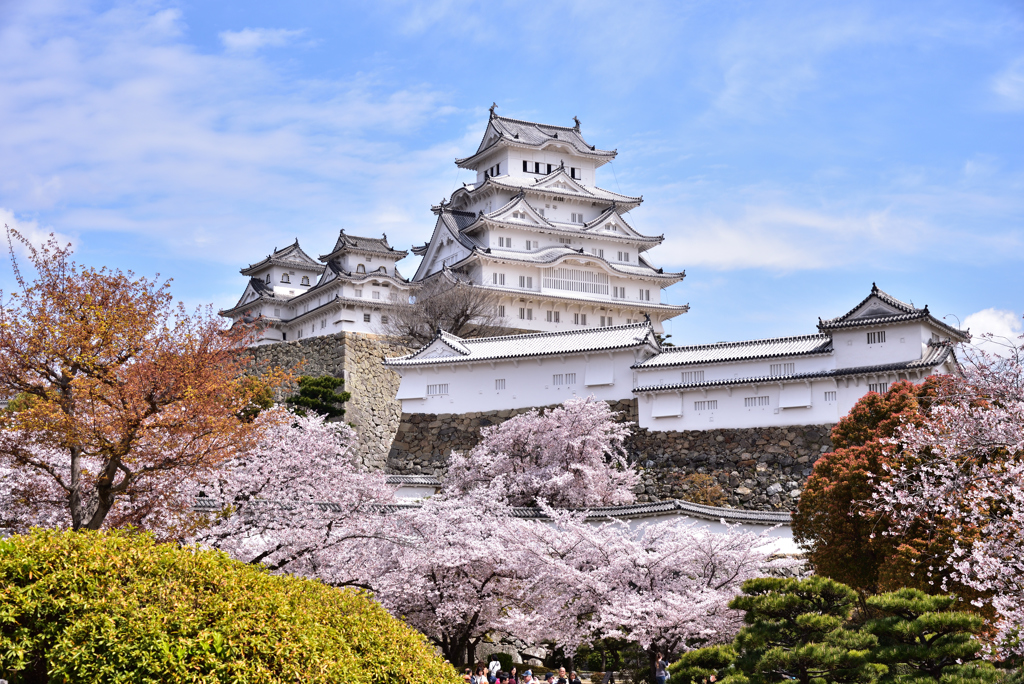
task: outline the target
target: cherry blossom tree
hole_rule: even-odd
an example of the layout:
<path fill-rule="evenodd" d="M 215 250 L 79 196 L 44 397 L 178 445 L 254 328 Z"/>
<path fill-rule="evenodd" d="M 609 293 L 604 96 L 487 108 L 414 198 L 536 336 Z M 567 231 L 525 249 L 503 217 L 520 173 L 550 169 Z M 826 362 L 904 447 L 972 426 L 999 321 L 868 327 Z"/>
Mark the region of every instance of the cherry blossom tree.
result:
<path fill-rule="evenodd" d="M 255 430 L 244 414 L 267 385 L 246 380 L 244 372 L 251 359 L 245 352 L 246 331 L 241 327 L 228 331 L 211 309 L 191 313 L 173 304 L 168 285 L 116 270 L 87 268 L 74 263 L 70 248 L 59 245 L 53 237 L 38 249 L 14 230 L 7 231 L 18 292 L 0 296 L 0 390 L 7 396 L 17 395 L 17 409 L 0 412 L 0 467 L 13 473 L 13 481 L 6 485 L 18 511 L 50 523 L 83 530 L 141 522 L 156 511 L 168 509 L 177 483 L 249 446 Z M 36 276 L 31 280 L 14 257 L 13 242 L 23 245 Z M 272 386 L 283 380 L 278 374 L 264 378 Z M 178 498 L 174 505 L 187 509 L 188 503 Z"/>
<path fill-rule="evenodd" d="M 514 417 L 499 425 L 481 429 L 481 441 L 465 455 L 452 452 L 445 482 L 446 495 L 457 496 L 480 488 L 514 506 L 531 506 L 543 501 L 556 508 L 578 508 L 632 503 L 635 497 L 631 489 L 640 481 L 636 471 L 628 464 L 623 444 L 630 431 L 630 424 L 617 422 L 607 403 L 591 398 L 574 399 L 547 411 L 534 410 Z"/>
<path fill-rule="evenodd" d="M 226 551 L 238 560 L 266 565 L 270 570 L 315 577 L 333 585 L 368 584 L 367 562 L 379 569 L 380 562 L 368 560 L 379 555 L 384 507 L 395 504 L 394 488 L 388 485 L 383 473 L 364 471 L 354 460 L 355 431 L 343 424 L 327 422 L 323 415 L 298 416 L 278 407 L 262 413 L 256 420 L 261 435 L 255 447 L 205 472 L 191 483 L 193 490 L 221 507 L 206 524 L 196 525 L 189 540 Z"/>
<path fill-rule="evenodd" d="M 940 525 L 945 521 L 955 521 L 961 529 L 972 529 L 972 537 L 958 542 L 947 558 L 936 559 L 920 568 L 921 575 L 937 577 L 941 565 L 951 569 L 954 579 L 981 592 L 991 592 L 1003 648 L 1002 655 L 1024 655 L 1024 642 L 1018 637 L 1024 626 L 1024 503 L 1024 350 L 1018 343 L 1004 356 L 994 356 L 981 350 L 969 350 L 962 381 L 946 384 L 942 401 L 934 404 L 924 425 L 906 425 L 891 441 L 902 444 L 904 456 L 890 468 L 890 477 L 878 485 L 873 502 L 895 522 L 893 533 L 897 534 L 916 524 Z"/>

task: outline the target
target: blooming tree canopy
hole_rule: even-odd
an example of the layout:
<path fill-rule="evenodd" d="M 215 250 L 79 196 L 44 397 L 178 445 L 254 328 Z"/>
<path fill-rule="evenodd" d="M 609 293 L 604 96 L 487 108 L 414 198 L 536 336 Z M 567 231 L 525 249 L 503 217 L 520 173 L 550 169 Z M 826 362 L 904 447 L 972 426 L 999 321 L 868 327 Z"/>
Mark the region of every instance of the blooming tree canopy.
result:
<path fill-rule="evenodd" d="M 919 567 L 920 574 L 939 584 L 941 565 L 950 568 L 954 579 L 978 591 L 992 594 L 1005 656 L 1024 655 L 1024 642 L 1018 638 L 1024 626 L 1024 499 L 1024 349 L 1013 345 L 1007 357 L 996 357 L 982 351 L 970 352 L 962 380 L 944 387 L 942 401 L 933 405 L 925 424 L 904 426 L 891 441 L 901 443 L 905 454 L 913 454 L 890 466 L 890 477 L 879 484 L 872 503 L 894 520 L 894 535 L 921 523 L 935 528 L 954 520 L 959 529 L 972 529 L 971 537 L 957 542 L 948 556 Z"/>
<path fill-rule="evenodd" d="M 333 585 L 355 584 L 366 585 L 364 567 L 377 552 L 376 540 L 383 517 L 381 507 L 395 503 L 394 492 L 382 473 L 363 471 L 354 460 L 352 450 L 357 438 L 353 430 L 344 424 L 327 422 L 322 415 L 297 416 L 279 407 L 263 412 L 256 420 L 260 433 L 256 446 L 206 471 L 194 481 L 193 488 L 221 508 L 208 525 L 197 526 L 190 540 L 224 550 L 240 561 L 265 564 L 269 569 L 318 578 Z"/>
<path fill-rule="evenodd" d="M 116 270 L 83 268 L 71 260 L 71 248 L 60 246 L 53 237 L 38 249 L 12 229 L 7 236 L 23 245 L 37 277 L 30 282 L 11 251 L 18 291 L 0 299 L 0 389 L 9 396 L 17 395 L 16 410 L 0 411 L 0 468 L 11 472 L 7 489 L 17 513 L 76 529 L 98 529 L 106 524 L 138 523 L 156 511 L 187 507 L 187 502 L 171 500 L 176 483 L 250 445 L 256 430 L 243 414 L 267 383 L 246 381 L 242 372 L 250 358 L 242 348 L 245 330 L 226 331 L 213 310 L 191 313 L 173 305 L 167 285 Z"/>
<path fill-rule="evenodd" d="M 535 410 L 514 417 L 498 425 L 481 429 L 481 441 L 465 455 L 452 452 L 444 487 L 446 495 L 456 496 L 478 489 L 486 489 L 490 494 L 514 506 L 531 506 L 543 501 L 555 508 L 579 508 L 632 503 L 635 497 L 631 489 L 640 481 L 636 471 L 628 464 L 623 444 L 630 431 L 629 424 L 616 422 L 615 415 L 604 401 L 578 398 L 546 411 Z"/>

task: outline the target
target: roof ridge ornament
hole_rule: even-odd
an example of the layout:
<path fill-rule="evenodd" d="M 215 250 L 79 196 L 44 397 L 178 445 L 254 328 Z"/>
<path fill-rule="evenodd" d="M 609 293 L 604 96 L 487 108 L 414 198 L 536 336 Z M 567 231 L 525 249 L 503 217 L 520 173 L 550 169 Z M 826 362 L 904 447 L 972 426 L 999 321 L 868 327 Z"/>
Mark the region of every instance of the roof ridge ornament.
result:
<path fill-rule="evenodd" d="M 574 115 L 573 119 L 575 124 L 574 126 L 574 130 L 579 133 L 581 123 L 578 117 Z"/>
<path fill-rule="evenodd" d="M 876 294 L 879 290 L 875 282 L 873 282 L 872 285 L 872 291 L 871 289 L 872 294 Z"/>
<path fill-rule="evenodd" d="M 497 104 L 493 101 L 492 104 L 490 108 L 489 109 L 490 114 L 490 118 L 496 118 L 497 114 L 496 116 L 495 109 L 497 108 Z"/>

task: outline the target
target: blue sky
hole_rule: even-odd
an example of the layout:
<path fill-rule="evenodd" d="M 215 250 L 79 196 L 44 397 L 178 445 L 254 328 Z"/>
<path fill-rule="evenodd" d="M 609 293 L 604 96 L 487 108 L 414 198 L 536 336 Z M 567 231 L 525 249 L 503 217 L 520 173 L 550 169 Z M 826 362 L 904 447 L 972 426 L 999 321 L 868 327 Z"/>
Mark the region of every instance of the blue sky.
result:
<path fill-rule="evenodd" d="M 1018 2 L 550 2 L 260 2 L 84 2 L 4 0 L 0 13 L 0 219 L 38 237 L 53 231 L 73 241 L 81 261 L 174 278 L 174 295 L 191 305 L 232 306 L 245 284 L 237 269 L 298 238 L 310 254 L 326 253 L 341 227 L 353 234 L 386 235 L 405 249 L 428 238 L 434 221 L 429 208 L 470 176 L 452 163 L 476 148 L 492 101 L 503 115 L 565 125 L 578 115 L 590 143 L 620 151 L 618 159 L 598 172 L 601 186 L 646 199 L 630 216 L 639 230 L 668 237 L 651 255 L 657 264 L 689 274 L 665 296 L 693 308 L 670 324 L 674 342 L 691 343 L 812 332 L 817 318 L 842 314 L 867 294 L 872 282 L 898 297 L 969 322 L 975 331 L 1019 332 L 1024 303 L 1024 7 Z M 0 273 L 0 285 L 10 290 L 10 268 Z"/>

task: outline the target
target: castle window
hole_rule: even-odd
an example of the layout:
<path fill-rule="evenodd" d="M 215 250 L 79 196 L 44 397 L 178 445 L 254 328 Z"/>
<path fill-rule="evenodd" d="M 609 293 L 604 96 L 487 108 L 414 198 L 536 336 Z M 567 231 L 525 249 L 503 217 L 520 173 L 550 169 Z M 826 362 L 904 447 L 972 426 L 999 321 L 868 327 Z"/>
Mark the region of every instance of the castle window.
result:
<path fill-rule="evenodd" d="M 558 238 L 559 243 L 567 245 L 571 244 L 572 242 L 571 238 L 565 238 L 559 237 L 561 238 Z"/>
<path fill-rule="evenodd" d="M 599 248 L 591 248 L 591 251 L 592 255 L 602 258 L 604 257 L 604 250 Z"/>
<path fill-rule="evenodd" d="M 525 160 L 523 160 L 522 164 L 524 173 L 525 172 L 528 172 L 528 166 L 529 162 Z"/>
<path fill-rule="evenodd" d="M 363 289 L 359 288 L 355 288 L 354 291 L 354 296 L 358 298 L 362 298 L 363 296 Z"/>
<path fill-rule="evenodd" d="M 525 289 L 532 289 L 532 276 L 519 276 L 519 287 Z"/>
<path fill-rule="evenodd" d="M 878 393 L 883 394 L 888 391 L 890 382 L 885 382 L 883 383 L 869 383 L 869 391 Z"/>
<path fill-rule="evenodd" d="M 557 267 L 544 269 L 542 286 L 547 289 L 554 289 L 585 293 L 607 295 L 609 291 L 609 279 L 607 274 L 566 267 Z"/>
<path fill-rule="evenodd" d="M 750 397 L 744 398 L 744 406 L 748 408 L 755 407 L 768 406 L 770 401 L 768 396 L 757 396 L 755 397 Z"/>
<path fill-rule="evenodd" d="M 495 379 L 495 390 L 505 390 L 506 386 L 506 379 Z"/>
<path fill-rule="evenodd" d="M 365 265 L 361 264 L 358 264 L 356 269 L 356 273 L 361 274 L 365 274 L 366 270 Z"/>
<path fill-rule="evenodd" d="M 290 283 L 290 279 L 289 274 L 285 273 L 281 275 L 281 282 L 284 283 Z"/>
<path fill-rule="evenodd" d="M 538 213 L 543 217 L 545 216 L 545 210 L 543 209 L 537 209 Z"/>
<path fill-rule="evenodd" d="M 426 393 L 431 396 L 444 395 L 448 394 L 448 383 L 440 383 L 438 384 L 431 384 L 427 385 L 427 389 Z"/>
<path fill-rule="evenodd" d="M 389 320 L 387 315 L 382 315 L 381 318 L 381 323 L 385 325 L 388 324 Z"/>
<path fill-rule="evenodd" d="M 326 318 L 322 319 L 321 320 L 321 329 L 322 329 L 326 327 Z"/>
<path fill-rule="evenodd" d="M 519 310 L 519 318 L 522 320 L 533 320 L 532 313 L 532 308 L 521 307 Z"/>
<path fill-rule="evenodd" d="M 556 311 L 549 310 L 547 313 L 547 322 L 560 323 L 560 312 Z"/>
<path fill-rule="evenodd" d="M 571 222 L 576 223 L 585 223 L 582 213 L 571 213 Z"/>
<path fill-rule="evenodd" d="M 527 250 L 536 249 L 538 246 L 538 242 L 534 241 L 527 240 L 525 243 L 526 249 Z"/>
<path fill-rule="evenodd" d="M 576 384 L 576 373 L 565 373 L 565 385 L 571 385 Z"/>
<path fill-rule="evenodd" d="M 625 294 L 625 287 L 621 287 L 613 286 L 613 298 L 620 299 L 624 299 L 626 295 Z"/>
<path fill-rule="evenodd" d="M 283 341 L 287 341 L 287 334 L 286 332 L 282 332 L 282 339 Z"/>
<path fill-rule="evenodd" d="M 639 289 L 639 301 L 650 301 L 650 289 Z"/>
<path fill-rule="evenodd" d="M 506 314 L 505 313 L 505 306 L 500 304 L 497 308 L 497 316 L 501 318 L 504 318 Z"/>
<path fill-rule="evenodd" d="M 278 318 L 280 318 L 281 314 L 281 309 L 279 308 L 274 308 L 274 316 Z"/>
<path fill-rule="evenodd" d="M 702 401 L 694 401 L 694 411 L 702 411 L 717 410 L 718 406 L 717 407 L 718 401 L 716 400 L 706 400 Z"/>
<path fill-rule="evenodd" d="M 578 169 L 575 167 L 570 167 L 570 174 L 571 178 L 576 179 L 580 179 L 581 177 L 580 169 Z"/>
<path fill-rule="evenodd" d="M 549 174 L 551 173 L 553 169 L 553 165 L 551 164 L 547 164 L 546 167 L 546 173 Z"/>
<path fill-rule="evenodd" d="M 501 273 L 492 273 L 492 284 L 504 286 L 505 284 L 505 274 Z"/>
<path fill-rule="evenodd" d="M 266 284 L 270 284 L 271 282 L 271 275 L 268 273 L 265 280 Z"/>
<path fill-rule="evenodd" d="M 875 332 L 867 332 L 867 343 L 870 345 L 884 343 L 885 341 L 885 331 L 879 331 Z"/>
<path fill-rule="evenodd" d="M 499 247 L 508 248 L 512 248 L 512 242 L 511 238 L 499 237 Z"/>
<path fill-rule="evenodd" d="M 699 370 L 697 371 L 684 371 L 681 375 L 681 380 L 683 384 L 692 384 L 704 382 L 704 370 Z"/>
<path fill-rule="evenodd" d="M 564 384 L 564 374 L 554 374 L 552 377 L 552 385 L 556 386 L 560 386 Z"/>
<path fill-rule="evenodd" d="M 774 377 L 794 374 L 795 367 L 794 363 L 784 363 L 782 364 L 770 364 L 770 375 Z"/>
<path fill-rule="evenodd" d="M 371 314 L 367 313 L 363 313 L 363 323 L 367 323 L 371 322 Z"/>
<path fill-rule="evenodd" d="M 574 313 L 574 324 L 579 325 L 587 325 L 587 318 L 585 313 Z"/>
<path fill-rule="evenodd" d="M 828 391 L 824 392 L 824 400 L 827 402 L 832 402 L 836 401 L 837 397 L 837 391 Z"/>
<path fill-rule="evenodd" d="M 380 292 L 378 291 L 372 291 L 372 299 L 377 300 L 381 299 L 380 298 Z"/>
<path fill-rule="evenodd" d="M 308 276 L 302 276 L 301 281 L 301 285 L 307 286 L 310 284 Z"/>
<path fill-rule="evenodd" d="M 611 316 L 606 317 L 601 315 L 600 320 L 600 326 L 602 327 L 613 326 L 613 320 Z"/>
<path fill-rule="evenodd" d="M 630 254 L 628 251 L 624 252 L 620 251 L 618 254 L 618 260 L 622 262 L 630 262 Z"/>

